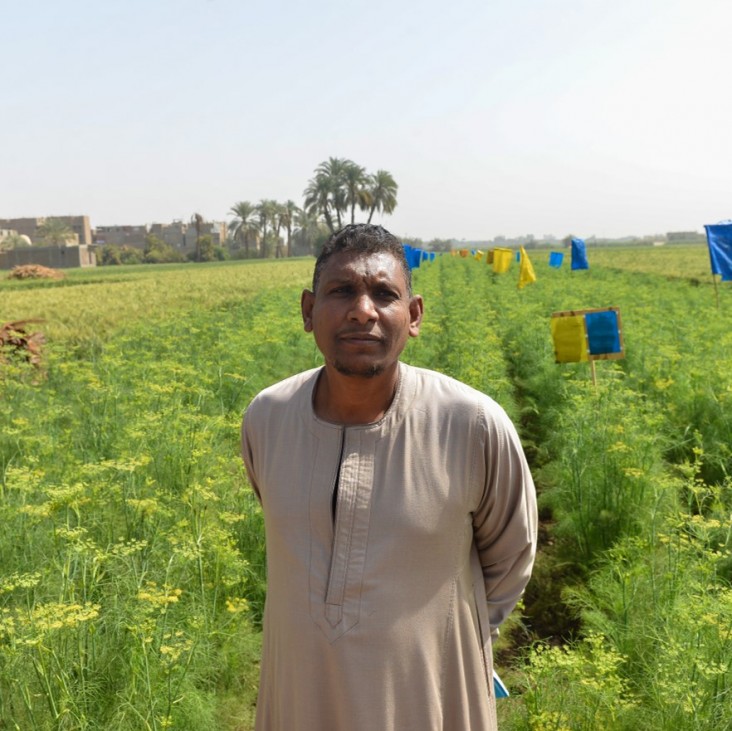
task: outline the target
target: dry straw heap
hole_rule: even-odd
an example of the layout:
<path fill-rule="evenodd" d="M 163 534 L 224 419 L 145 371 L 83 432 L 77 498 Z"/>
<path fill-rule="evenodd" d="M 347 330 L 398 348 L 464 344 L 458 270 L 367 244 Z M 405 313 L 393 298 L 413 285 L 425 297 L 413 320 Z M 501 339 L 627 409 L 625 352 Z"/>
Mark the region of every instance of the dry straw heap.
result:
<path fill-rule="evenodd" d="M 37 278 L 54 279 L 61 279 L 65 277 L 64 273 L 57 270 L 40 265 L 34 264 L 14 266 L 7 279 L 33 279 Z"/>

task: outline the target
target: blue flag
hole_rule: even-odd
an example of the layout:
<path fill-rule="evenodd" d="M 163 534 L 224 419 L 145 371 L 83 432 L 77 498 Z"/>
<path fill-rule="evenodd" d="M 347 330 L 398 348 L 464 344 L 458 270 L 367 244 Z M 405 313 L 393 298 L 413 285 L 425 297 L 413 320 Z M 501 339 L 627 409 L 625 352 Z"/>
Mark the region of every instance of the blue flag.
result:
<path fill-rule="evenodd" d="M 495 698 L 502 698 L 509 697 L 509 692 L 507 688 L 499 676 L 494 669 L 493 673 L 494 687 Z"/>
<path fill-rule="evenodd" d="M 571 238 L 571 269 L 574 270 L 589 269 L 589 265 L 586 254 L 586 246 L 584 240 L 577 238 Z"/>
<path fill-rule="evenodd" d="M 711 263 L 711 267 L 712 273 L 721 275 L 722 281 L 732 281 L 732 222 L 722 222 L 717 224 L 705 226 Z"/>
<path fill-rule="evenodd" d="M 562 265 L 564 256 L 563 252 L 558 252 L 554 251 L 550 252 L 549 261 L 549 267 L 560 268 Z"/>
<path fill-rule="evenodd" d="M 620 339 L 618 315 L 617 311 L 611 309 L 606 311 L 585 312 L 585 323 L 590 355 L 598 355 L 616 353 L 622 353 L 622 348 Z"/>
<path fill-rule="evenodd" d="M 422 258 L 422 250 L 418 249 L 406 244 L 403 244 L 406 261 L 410 269 L 418 268 L 420 266 Z"/>

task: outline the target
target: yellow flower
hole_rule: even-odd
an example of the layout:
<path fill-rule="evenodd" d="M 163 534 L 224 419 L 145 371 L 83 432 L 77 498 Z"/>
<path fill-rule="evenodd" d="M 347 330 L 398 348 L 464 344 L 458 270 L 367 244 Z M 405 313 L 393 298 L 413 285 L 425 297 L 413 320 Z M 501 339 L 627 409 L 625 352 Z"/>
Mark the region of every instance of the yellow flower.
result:
<path fill-rule="evenodd" d="M 226 600 L 226 607 L 227 611 L 233 614 L 243 612 L 248 610 L 249 606 L 247 600 L 244 598 L 237 597 Z"/>

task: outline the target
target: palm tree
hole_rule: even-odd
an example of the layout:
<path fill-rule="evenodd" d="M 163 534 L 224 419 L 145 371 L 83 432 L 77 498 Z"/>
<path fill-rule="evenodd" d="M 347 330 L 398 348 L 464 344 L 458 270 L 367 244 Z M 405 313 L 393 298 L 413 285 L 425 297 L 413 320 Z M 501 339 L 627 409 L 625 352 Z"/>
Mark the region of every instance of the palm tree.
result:
<path fill-rule="evenodd" d="M 307 187 L 304 192 L 304 208 L 310 215 L 323 215 L 330 232 L 336 231 L 333 221 L 331 210 L 332 201 L 330 196 L 331 188 L 330 182 L 326 176 L 316 172 L 316 174 L 309 182 Z"/>
<path fill-rule="evenodd" d="M 321 217 L 318 213 L 309 211 L 305 209 L 300 209 L 296 215 L 294 237 L 301 249 L 305 249 L 311 254 L 315 253 L 315 244 L 319 238 L 327 238 L 328 232 L 332 233 L 332 230 L 323 225 L 323 221 Z"/>
<path fill-rule="evenodd" d="M 305 206 L 309 211 L 323 215 L 331 232 L 341 228 L 347 211 L 351 206 L 351 216 L 353 221 L 355 205 L 364 205 L 364 199 L 358 194 L 365 181 L 365 170 L 348 159 L 332 157 L 317 166 L 314 177 L 310 181 L 304 193 L 305 199 Z"/>
<path fill-rule="evenodd" d="M 331 157 L 319 166 L 320 171 L 326 176 L 330 183 L 332 204 L 336 215 L 338 229 L 342 228 L 343 224 L 343 217 L 347 210 L 346 174 L 350 161 L 343 158 L 335 158 Z"/>
<path fill-rule="evenodd" d="M 364 168 L 347 159 L 343 173 L 343 185 L 345 193 L 345 205 L 350 206 L 351 216 L 351 224 L 355 224 L 355 208 L 357 204 L 361 210 L 367 210 L 370 204 L 370 195 L 367 186 L 369 178 Z"/>
<path fill-rule="evenodd" d="M 74 238 L 74 233 L 70 227 L 60 219 L 54 218 L 48 218 L 38 227 L 37 232 L 46 244 L 58 246 L 65 244 Z"/>
<path fill-rule="evenodd" d="M 196 233 L 195 261 L 201 261 L 201 231 L 204 220 L 203 216 L 198 213 L 194 213 L 191 218 L 191 222 L 194 226 Z"/>
<path fill-rule="evenodd" d="M 306 210 L 312 213 L 322 214 L 331 232 L 342 227 L 345 216 L 350 208 L 350 221 L 355 224 L 355 210 L 357 205 L 361 210 L 369 210 L 368 222 L 370 223 L 376 209 L 383 213 L 392 213 L 396 206 L 397 185 L 390 173 L 381 169 L 374 175 L 369 176 L 364 168 L 349 159 L 331 157 L 317 166 L 314 177 L 310 181 L 304 193 Z"/>
<path fill-rule="evenodd" d="M 320 164 L 316 169 L 316 176 L 322 176 L 327 180 L 331 205 L 336 215 L 337 227 L 339 230 L 343 225 L 343 216 L 348 208 L 346 183 L 347 177 L 347 172 L 349 165 L 355 165 L 352 161 L 342 158 L 330 157 L 328 160 Z"/>
<path fill-rule="evenodd" d="M 388 171 L 382 170 L 378 170 L 375 174 L 370 177 L 369 193 L 370 197 L 370 209 L 367 223 L 371 223 L 371 221 L 374 211 L 378 210 L 383 213 L 390 214 L 393 212 L 397 204 L 396 198 L 398 186 L 393 177 Z"/>
<path fill-rule="evenodd" d="M 250 242 L 254 241 L 256 247 L 259 229 L 257 218 L 257 207 L 252 204 L 248 201 L 240 201 L 230 208 L 229 213 L 236 217 L 229 223 L 234 240 L 243 242 L 247 259 L 249 256 L 249 252 Z"/>
<path fill-rule="evenodd" d="M 284 224 L 283 223 L 283 218 L 284 206 L 280 203 L 276 201 L 272 201 L 271 217 L 272 227 L 272 232 L 274 236 L 275 252 L 275 258 L 281 258 L 283 255 L 281 241 L 279 233 Z"/>
<path fill-rule="evenodd" d="M 262 258 L 266 258 L 268 254 L 268 243 L 267 236 L 268 232 L 267 227 L 269 223 L 274 224 L 278 204 L 275 200 L 262 199 L 256 207 L 258 217 L 261 240 L 261 250 L 260 254 Z"/>
<path fill-rule="evenodd" d="M 280 217 L 281 224 L 284 226 L 287 232 L 287 256 L 292 257 L 292 231 L 296 216 L 300 212 L 300 208 L 291 200 L 288 200 L 281 206 Z"/>

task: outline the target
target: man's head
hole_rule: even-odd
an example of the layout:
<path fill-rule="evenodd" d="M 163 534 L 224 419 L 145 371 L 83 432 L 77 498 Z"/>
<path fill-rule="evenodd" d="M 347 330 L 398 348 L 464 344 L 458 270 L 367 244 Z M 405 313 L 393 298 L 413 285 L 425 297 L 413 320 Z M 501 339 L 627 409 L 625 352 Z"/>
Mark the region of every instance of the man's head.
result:
<path fill-rule="evenodd" d="M 392 254 L 400 265 L 405 277 L 408 292 L 411 297 L 411 271 L 407 262 L 403 246 L 396 237 L 379 225 L 365 224 L 350 224 L 336 232 L 329 237 L 316 261 L 313 277 L 313 292 L 317 291 L 321 273 L 327 262 L 334 254 L 350 252 L 365 254 L 384 252 Z"/>
<path fill-rule="evenodd" d="M 398 359 L 408 339 L 418 334 L 423 312 L 422 297 L 411 294 L 411 280 L 402 245 L 381 227 L 361 224 L 348 226 L 331 237 L 316 264 L 312 291 L 306 290 L 302 293 L 301 306 L 305 330 L 314 334 L 317 345 L 325 357 L 326 367 L 342 375 L 369 378 L 385 373 L 394 374 Z"/>

